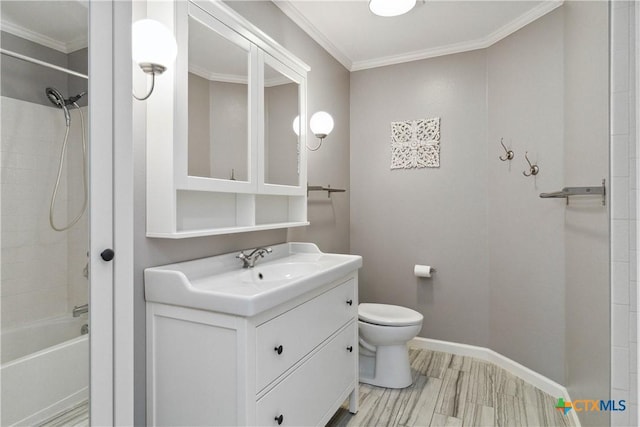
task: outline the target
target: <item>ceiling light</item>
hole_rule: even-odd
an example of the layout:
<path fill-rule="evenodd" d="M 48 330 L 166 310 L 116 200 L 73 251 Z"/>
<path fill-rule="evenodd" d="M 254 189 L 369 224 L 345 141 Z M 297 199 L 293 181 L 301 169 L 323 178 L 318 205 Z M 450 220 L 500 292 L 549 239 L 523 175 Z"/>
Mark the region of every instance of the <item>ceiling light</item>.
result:
<path fill-rule="evenodd" d="M 398 16 L 409 12 L 416 5 L 416 0 L 369 0 L 369 7 L 372 13 L 379 16 L 386 17 Z"/>

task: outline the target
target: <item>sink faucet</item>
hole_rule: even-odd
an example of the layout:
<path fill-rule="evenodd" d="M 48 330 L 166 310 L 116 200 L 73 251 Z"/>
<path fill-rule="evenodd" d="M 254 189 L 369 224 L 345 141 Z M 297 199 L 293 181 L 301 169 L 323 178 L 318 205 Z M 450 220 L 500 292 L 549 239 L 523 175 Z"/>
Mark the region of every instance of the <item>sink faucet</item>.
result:
<path fill-rule="evenodd" d="M 272 249 L 268 248 L 258 247 L 251 252 L 247 255 L 242 251 L 235 257 L 239 259 L 243 262 L 243 268 L 253 268 L 257 259 L 264 257 L 263 255 L 272 253 Z"/>
<path fill-rule="evenodd" d="M 74 306 L 72 313 L 73 317 L 79 317 L 81 314 L 88 313 L 88 304 L 84 304 L 79 306 Z"/>

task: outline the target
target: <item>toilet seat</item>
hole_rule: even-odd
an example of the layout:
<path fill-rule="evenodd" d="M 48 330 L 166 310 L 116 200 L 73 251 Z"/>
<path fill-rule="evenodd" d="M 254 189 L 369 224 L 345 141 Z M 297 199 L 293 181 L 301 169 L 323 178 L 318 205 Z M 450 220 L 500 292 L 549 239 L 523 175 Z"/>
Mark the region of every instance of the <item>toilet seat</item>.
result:
<path fill-rule="evenodd" d="M 387 326 L 397 326 L 395 327 L 418 325 L 423 321 L 423 315 L 409 308 L 393 305 L 369 303 L 360 303 L 358 309 L 358 314 L 359 320 L 376 325 Z"/>

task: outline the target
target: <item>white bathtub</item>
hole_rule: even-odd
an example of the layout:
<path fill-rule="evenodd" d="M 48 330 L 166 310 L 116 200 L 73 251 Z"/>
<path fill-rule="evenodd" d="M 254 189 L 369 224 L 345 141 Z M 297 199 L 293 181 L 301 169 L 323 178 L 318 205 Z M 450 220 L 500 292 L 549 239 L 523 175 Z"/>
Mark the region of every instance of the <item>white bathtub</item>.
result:
<path fill-rule="evenodd" d="M 2 363 L 0 368 L 1 384 L 1 412 L 0 426 L 18 425 L 33 425 L 45 420 L 68 408 L 88 399 L 89 362 L 88 345 L 88 335 L 81 335 L 81 326 L 87 323 L 86 315 L 78 318 L 66 317 L 1 332 Z"/>

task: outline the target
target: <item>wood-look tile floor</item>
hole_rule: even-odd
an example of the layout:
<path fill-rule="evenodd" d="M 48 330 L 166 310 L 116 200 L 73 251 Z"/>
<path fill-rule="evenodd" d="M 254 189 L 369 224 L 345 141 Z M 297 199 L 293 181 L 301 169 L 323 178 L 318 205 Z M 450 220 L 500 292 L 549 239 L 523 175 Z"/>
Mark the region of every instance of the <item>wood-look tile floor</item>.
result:
<path fill-rule="evenodd" d="M 471 426 L 475 427 L 496 426 L 512 427 L 521 426 L 541 427 L 548 426 L 572 426 L 572 419 L 555 409 L 557 397 L 551 396 L 497 366 L 477 359 L 421 349 L 409 349 L 409 356 L 415 380 L 413 385 L 405 389 L 388 389 L 360 384 L 360 405 L 358 413 L 353 415 L 347 411 L 347 402 L 328 423 L 328 427 L 357 426 L 419 426 L 428 427 Z M 40 425 L 48 427 L 74 426 L 81 427 L 89 426 L 88 403 L 84 403 Z"/>
<path fill-rule="evenodd" d="M 554 408 L 558 397 L 549 395 L 523 380 L 492 364 L 477 359 L 421 349 L 409 349 L 411 365 L 415 380 L 413 385 L 405 389 L 388 389 L 360 384 L 359 393 L 360 404 L 358 413 L 353 415 L 348 412 L 346 403 L 328 423 L 328 427 L 357 426 L 503 426 L 507 427 L 526 426 L 572 426 L 572 419 Z"/>

